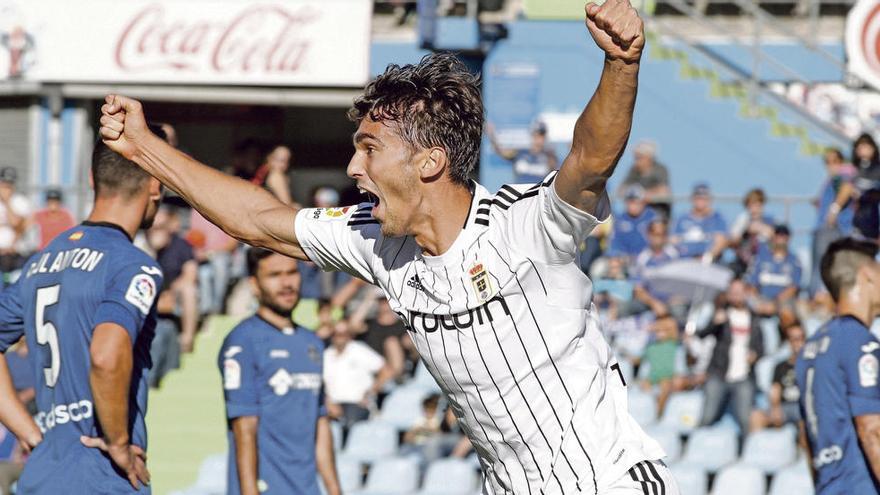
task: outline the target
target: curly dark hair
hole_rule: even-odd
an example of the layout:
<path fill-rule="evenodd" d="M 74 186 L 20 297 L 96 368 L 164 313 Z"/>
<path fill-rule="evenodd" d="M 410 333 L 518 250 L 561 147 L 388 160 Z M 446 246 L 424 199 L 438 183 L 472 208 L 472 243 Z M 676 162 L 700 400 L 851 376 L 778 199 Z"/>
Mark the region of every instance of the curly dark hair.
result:
<path fill-rule="evenodd" d="M 483 123 L 483 107 L 479 87 L 480 79 L 467 68 L 454 54 L 438 53 L 425 56 L 418 64 L 389 65 L 384 73 L 368 84 L 363 94 L 357 98 L 347 116 L 353 121 L 359 123 L 368 116 L 375 121 L 395 122 L 398 135 L 414 150 L 437 146 L 445 149 L 450 163 L 450 177 L 454 183 L 466 185 L 477 161 Z"/>

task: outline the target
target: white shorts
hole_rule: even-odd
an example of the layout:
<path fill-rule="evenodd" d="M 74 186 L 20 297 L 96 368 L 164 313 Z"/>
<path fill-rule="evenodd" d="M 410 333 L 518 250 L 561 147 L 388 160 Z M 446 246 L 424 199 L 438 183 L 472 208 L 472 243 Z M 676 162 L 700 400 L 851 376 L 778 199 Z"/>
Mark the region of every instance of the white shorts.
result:
<path fill-rule="evenodd" d="M 600 495 L 680 495 L 677 484 L 668 467 L 661 461 L 642 461 L 634 466 L 623 476 L 607 489 L 602 491 Z"/>

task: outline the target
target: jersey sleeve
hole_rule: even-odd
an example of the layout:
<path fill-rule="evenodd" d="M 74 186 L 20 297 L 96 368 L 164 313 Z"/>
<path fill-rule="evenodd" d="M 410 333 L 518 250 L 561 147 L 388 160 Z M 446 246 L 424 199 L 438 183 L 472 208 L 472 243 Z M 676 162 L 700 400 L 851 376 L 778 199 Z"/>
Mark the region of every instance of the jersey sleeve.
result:
<path fill-rule="evenodd" d="M 95 325 L 103 323 L 113 323 L 122 327 L 127 331 L 134 343 L 146 320 L 153 309 L 159 289 L 163 282 L 162 272 L 155 263 L 143 264 L 137 260 L 121 266 L 111 277 L 107 286 L 104 298 L 99 305 L 95 315 Z"/>
<path fill-rule="evenodd" d="M 254 341 L 237 337 L 236 333 L 231 333 L 227 338 L 220 351 L 220 368 L 222 376 L 227 418 L 232 419 L 244 416 L 255 416 L 259 414 L 260 405 L 259 400 L 259 390 L 257 380 L 257 365 L 255 357 Z"/>
<path fill-rule="evenodd" d="M 552 172 L 544 182 L 522 192 L 517 191 L 509 186 L 503 186 L 496 196 L 495 202 L 502 209 L 507 208 L 508 212 L 504 228 L 506 241 L 511 248 L 529 256 L 551 263 L 569 263 L 577 257 L 579 244 L 599 225 L 605 223 L 610 217 L 610 203 L 606 192 L 602 193 L 594 215 L 583 211 L 567 203 L 559 197 L 553 184 L 557 172 Z"/>
<path fill-rule="evenodd" d="M 878 371 L 880 371 L 880 342 L 865 332 L 842 339 L 834 343 L 840 346 L 838 355 L 839 363 L 844 372 L 847 389 L 847 396 L 853 417 L 870 414 L 880 414 L 880 386 L 878 386 Z"/>
<path fill-rule="evenodd" d="M 370 211 L 373 205 L 364 204 L 340 208 L 308 208 L 300 210 L 296 215 L 295 228 L 297 240 L 308 257 L 324 271 L 342 271 L 370 282 L 374 281 L 370 260 L 374 257 L 373 248 L 379 236 L 379 223 L 372 218 Z"/>
<path fill-rule="evenodd" d="M 23 322 L 24 312 L 21 295 L 20 278 L 17 282 L 9 286 L 0 293 L 0 353 L 5 353 L 7 349 L 19 340 L 24 333 L 24 326 Z"/>

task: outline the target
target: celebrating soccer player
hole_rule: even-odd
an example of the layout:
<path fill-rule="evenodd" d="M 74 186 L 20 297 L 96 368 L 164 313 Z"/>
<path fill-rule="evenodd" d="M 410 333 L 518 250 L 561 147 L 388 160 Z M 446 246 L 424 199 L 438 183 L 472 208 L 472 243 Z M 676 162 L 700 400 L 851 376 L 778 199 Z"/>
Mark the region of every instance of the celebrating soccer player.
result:
<path fill-rule="evenodd" d="M 806 341 L 796 362 L 796 374 L 800 397 L 801 414 L 810 453 L 810 462 L 818 495 L 846 493 L 880 493 L 880 382 L 880 341 L 870 333 L 869 327 L 880 314 L 880 264 L 876 261 L 877 244 L 845 238 L 831 244 L 821 260 L 821 277 L 837 305 L 836 316 Z"/>
<path fill-rule="evenodd" d="M 626 410 L 626 388 L 611 352 L 600 333 L 591 303 L 591 284 L 577 266 L 577 244 L 610 214 L 605 188 L 630 135 L 644 35 L 642 21 L 627 0 L 608 0 L 601 5 L 586 5 L 587 30 L 606 56 L 599 85 L 575 126 L 572 147 L 560 170 L 535 184 L 504 186 L 494 195 L 469 178 L 477 159 L 483 126 L 483 109 L 477 79 L 452 55 L 431 55 L 415 65 L 389 66 L 357 99 L 349 114 L 358 126 L 348 173 L 371 201 L 358 206 L 296 210 L 255 186 L 225 175 L 174 150 L 148 132 L 140 102 L 117 95 L 108 96 L 102 111 L 100 132 L 106 143 L 178 192 L 203 215 L 243 242 L 316 263 L 326 270 L 342 270 L 382 287 L 394 311 L 403 319 L 418 349 L 480 457 L 486 493 L 546 494 L 593 493 L 609 494 L 678 493 L 658 444 L 645 435 Z"/>
<path fill-rule="evenodd" d="M 248 266 L 251 284 L 259 303 L 256 315 L 241 322 L 226 337 L 218 358 L 223 380 L 229 429 L 228 491 L 230 495 L 286 494 L 319 495 L 316 471 L 321 475 L 328 495 L 340 494 L 335 468 L 332 436 L 326 411 L 322 386 L 323 343 L 314 333 L 294 326 L 291 314 L 299 299 L 300 276 L 296 260 L 257 247 L 248 251 Z"/>
<path fill-rule="evenodd" d="M 136 232 L 151 225 L 161 197 L 161 184 L 134 164 L 98 142 L 93 154 L 91 170 L 96 198 L 88 220 L 56 237 L 47 247 L 27 260 L 19 280 L 0 294 L 0 351 L 4 351 L 24 333 L 30 350 L 29 358 L 37 371 L 36 402 L 39 411 L 33 420 L 13 395 L 4 358 L 0 354 L 0 420 L 28 446 L 34 448 L 18 484 L 18 494 L 149 493 L 145 451 L 147 447 L 145 420 L 150 345 L 155 329 L 155 297 L 163 279 L 156 262 L 131 243 Z"/>

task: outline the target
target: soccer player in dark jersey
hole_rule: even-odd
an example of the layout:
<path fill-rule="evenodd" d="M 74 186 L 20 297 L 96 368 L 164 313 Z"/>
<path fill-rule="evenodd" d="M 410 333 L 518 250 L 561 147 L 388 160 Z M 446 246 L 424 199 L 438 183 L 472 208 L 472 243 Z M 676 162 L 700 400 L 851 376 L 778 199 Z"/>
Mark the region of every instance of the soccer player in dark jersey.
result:
<path fill-rule="evenodd" d="M 316 472 L 321 475 L 328 495 L 338 495 L 340 491 L 335 469 L 332 435 L 326 411 L 322 386 L 323 343 L 314 333 L 293 325 L 291 314 L 299 299 L 300 276 L 296 260 L 255 247 L 248 252 L 248 265 L 252 288 L 259 302 L 256 314 L 240 323 L 227 336 L 219 353 L 218 362 L 223 378 L 229 433 L 228 490 L 229 495 L 286 494 L 319 495 Z"/>
<path fill-rule="evenodd" d="M 98 142 L 93 155 L 91 168 L 96 200 L 87 221 L 59 235 L 45 249 L 32 256 L 24 266 L 20 279 L 0 294 L 0 353 L 25 335 L 30 352 L 30 363 L 37 377 L 36 392 L 37 413 L 32 419 L 12 393 L 5 358 L 0 354 L 0 419 L 32 452 L 17 486 L 20 494 L 91 494 L 150 493 L 145 451 L 147 447 L 145 424 L 149 351 L 155 325 L 155 297 L 163 279 L 156 262 L 131 243 L 136 231 L 151 224 L 161 197 L 161 185 L 135 165 Z"/>
<path fill-rule="evenodd" d="M 880 493 L 880 387 L 878 381 L 880 358 L 880 341 L 869 332 L 869 326 L 880 314 L 880 264 L 876 261 L 877 245 L 845 238 L 831 244 L 820 262 L 822 279 L 837 304 L 836 316 L 807 340 L 797 359 L 796 368 L 797 383 L 800 390 L 800 404 L 817 494 L 857 494 Z"/>

